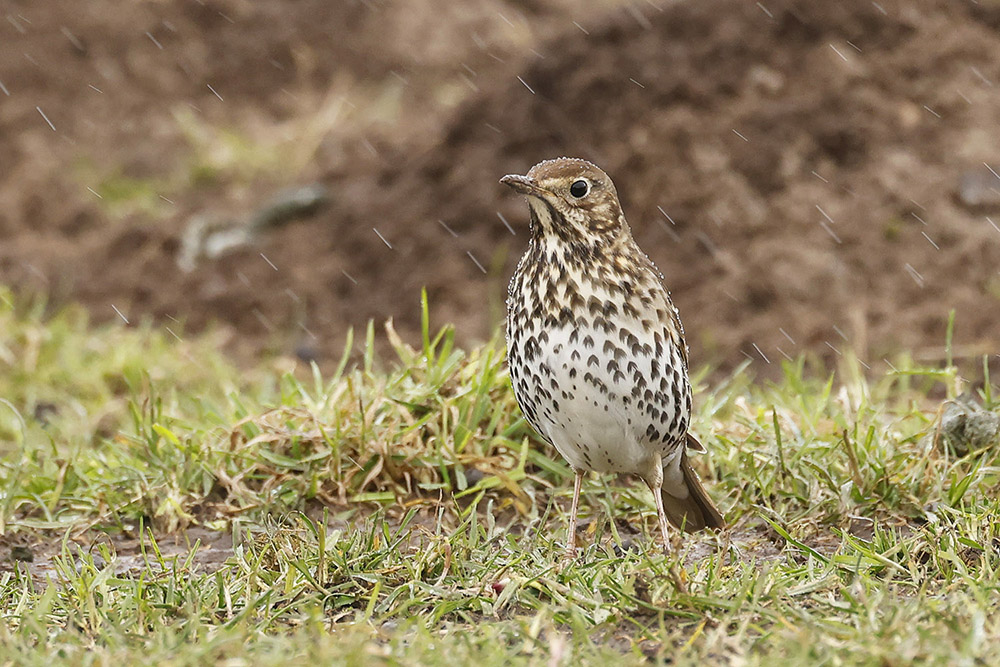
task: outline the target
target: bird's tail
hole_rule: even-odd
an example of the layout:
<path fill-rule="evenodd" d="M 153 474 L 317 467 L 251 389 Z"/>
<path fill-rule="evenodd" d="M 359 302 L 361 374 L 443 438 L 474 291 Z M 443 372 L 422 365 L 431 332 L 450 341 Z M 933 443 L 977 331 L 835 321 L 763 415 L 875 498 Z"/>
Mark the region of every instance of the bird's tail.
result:
<path fill-rule="evenodd" d="M 665 513 L 671 524 L 688 532 L 696 532 L 707 528 L 720 529 L 725 527 L 725 520 L 705 490 L 697 474 L 691 466 L 686 451 L 681 454 L 680 466 L 687 495 L 684 499 L 672 495 L 665 489 L 660 489 Z M 702 445 L 689 434 L 689 447 L 703 451 Z"/>

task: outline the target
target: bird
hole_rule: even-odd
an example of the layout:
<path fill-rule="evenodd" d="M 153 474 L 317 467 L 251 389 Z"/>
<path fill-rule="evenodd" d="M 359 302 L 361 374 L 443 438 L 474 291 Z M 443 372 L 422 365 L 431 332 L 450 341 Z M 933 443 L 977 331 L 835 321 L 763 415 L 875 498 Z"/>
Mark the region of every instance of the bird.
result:
<path fill-rule="evenodd" d="M 664 552 L 670 553 L 670 525 L 688 532 L 725 528 L 725 520 L 709 496 L 689 460 L 689 452 L 706 450 L 689 430 L 692 412 L 692 392 L 688 372 L 688 350 L 681 321 L 657 267 L 636 243 L 624 215 L 613 182 L 603 170 L 585 159 L 564 157 L 539 162 L 524 175 L 508 174 L 499 181 L 526 197 L 529 209 L 529 242 L 508 285 L 506 335 L 509 374 L 515 397 L 528 423 L 566 460 L 575 474 L 566 551 L 568 559 L 576 556 L 576 530 L 582 481 L 587 472 L 636 474 L 653 492 Z"/>

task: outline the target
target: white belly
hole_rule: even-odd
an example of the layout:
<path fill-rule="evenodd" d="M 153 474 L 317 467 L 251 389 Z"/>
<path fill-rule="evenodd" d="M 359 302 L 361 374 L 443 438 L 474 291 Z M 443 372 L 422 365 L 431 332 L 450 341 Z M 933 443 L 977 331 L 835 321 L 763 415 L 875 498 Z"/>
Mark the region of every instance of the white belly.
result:
<path fill-rule="evenodd" d="M 652 335 L 642 335 L 641 327 L 630 327 L 626 336 L 618 328 L 613 331 L 567 326 L 528 336 L 512 332 L 509 344 L 524 363 L 511 364 L 511 375 L 516 395 L 530 423 L 554 446 L 574 469 L 645 474 L 656 454 L 668 457 L 686 432 L 690 402 L 687 380 L 679 354 L 668 347 L 658 356 L 653 352 Z M 636 344 L 643 351 L 635 354 Z"/>

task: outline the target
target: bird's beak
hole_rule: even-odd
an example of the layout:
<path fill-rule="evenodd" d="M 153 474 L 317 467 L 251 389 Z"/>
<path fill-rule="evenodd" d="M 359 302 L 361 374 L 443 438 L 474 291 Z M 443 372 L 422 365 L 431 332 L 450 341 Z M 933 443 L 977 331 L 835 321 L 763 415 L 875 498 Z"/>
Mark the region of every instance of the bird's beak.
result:
<path fill-rule="evenodd" d="M 500 179 L 500 183 L 507 185 L 516 191 L 522 194 L 527 195 L 541 196 L 548 191 L 540 187 L 535 179 L 522 175 L 512 174 L 507 175 Z"/>

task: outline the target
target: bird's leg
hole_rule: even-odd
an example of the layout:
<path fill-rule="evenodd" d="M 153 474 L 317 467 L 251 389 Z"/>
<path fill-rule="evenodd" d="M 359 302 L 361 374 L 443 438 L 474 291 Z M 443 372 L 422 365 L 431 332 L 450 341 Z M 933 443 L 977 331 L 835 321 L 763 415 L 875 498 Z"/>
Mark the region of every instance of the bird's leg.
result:
<path fill-rule="evenodd" d="M 651 479 L 646 480 L 649 487 L 654 497 L 665 555 L 669 557 L 670 553 L 670 539 L 669 526 L 663 505 L 662 494 L 662 486 L 663 476 L 661 455 L 657 454 L 654 459 L 654 471 Z M 678 571 L 675 563 L 670 563 L 668 567 L 669 574 L 679 592 L 685 595 L 688 591 L 683 579 Z"/>
<path fill-rule="evenodd" d="M 581 470 L 575 470 L 574 490 L 570 513 L 570 518 L 568 530 L 568 544 L 566 552 L 566 559 L 571 560 L 575 559 L 576 553 L 576 531 L 579 500 L 584 472 Z"/>
<path fill-rule="evenodd" d="M 670 539 L 669 526 L 663 505 L 662 494 L 662 483 L 663 479 L 662 460 L 659 454 L 654 457 L 654 471 L 651 479 L 646 480 L 654 498 L 654 502 L 657 510 L 658 520 L 665 554 L 669 556 L 670 552 Z"/>

